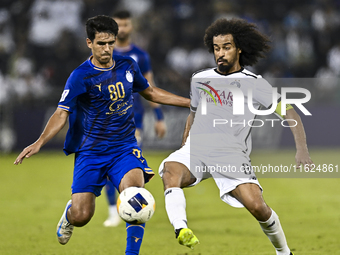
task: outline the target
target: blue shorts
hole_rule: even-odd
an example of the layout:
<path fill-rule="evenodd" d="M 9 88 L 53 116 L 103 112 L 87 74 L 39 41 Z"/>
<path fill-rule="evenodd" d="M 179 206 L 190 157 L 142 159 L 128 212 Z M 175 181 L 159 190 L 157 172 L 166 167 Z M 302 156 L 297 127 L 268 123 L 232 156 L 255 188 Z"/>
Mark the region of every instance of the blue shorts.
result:
<path fill-rule="evenodd" d="M 119 154 L 112 153 L 108 155 L 84 155 L 78 152 L 75 156 L 75 162 L 72 189 L 72 194 L 77 193 L 89 192 L 93 193 L 97 196 L 101 196 L 101 191 L 107 180 L 107 176 L 112 182 L 118 191 L 119 189 L 119 184 L 126 173 L 135 168 L 140 168 L 144 173 L 144 182 L 147 183 L 154 175 L 153 171 L 148 165 L 139 147 L 135 146 L 136 147 L 130 147 L 123 151 L 119 151 Z"/>

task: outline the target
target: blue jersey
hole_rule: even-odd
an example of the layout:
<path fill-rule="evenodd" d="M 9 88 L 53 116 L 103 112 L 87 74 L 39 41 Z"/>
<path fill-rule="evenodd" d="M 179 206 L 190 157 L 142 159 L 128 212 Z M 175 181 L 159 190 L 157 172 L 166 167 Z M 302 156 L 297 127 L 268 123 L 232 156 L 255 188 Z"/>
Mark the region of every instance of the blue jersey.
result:
<path fill-rule="evenodd" d="M 147 52 L 141 49 L 133 44 L 132 43 L 129 47 L 123 48 L 117 48 L 117 47 L 113 50 L 113 54 L 116 55 L 124 56 L 128 56 L 134 59 L 137 63 L 143 75 L 148 72 L 152 70 L 149 56 Z M 144 113 L 144 108 L 142 102 L 141 97 L 138 93 L 134 93 L 133 95 L 135 99 L 134 100 L 133 110 L 135 114 L 136 118 L 135 117 L 136 125 L 139 128 L 143 127 L 142 126 L 142 117 Z"/>
<path fill-rule="evenodd" d="M 113 56 L 114 62 L 113 66 L 109 68 L 100 68 L 93 65 L 91 61 L 91 57 L 72 72 L 66 83 L 65 88 L 60 101 L 58 107 L 66 110 L 70 112 L 69 119 L 69 129 L 65 140 L 64 151 L 67 154 L 79 152 L 85 155 L 96 154 L 109 154 L 113 152 L 117 153 L 126 146 L 136 143 L 135 134 L 135 126 L 132 109 L 133 103 L 133 98 L 132 93 L 141 91 L 146 89 L 149 85 L 147 81 L 143 76 L 136 62 L 129 57 L 117 56 Z"/>

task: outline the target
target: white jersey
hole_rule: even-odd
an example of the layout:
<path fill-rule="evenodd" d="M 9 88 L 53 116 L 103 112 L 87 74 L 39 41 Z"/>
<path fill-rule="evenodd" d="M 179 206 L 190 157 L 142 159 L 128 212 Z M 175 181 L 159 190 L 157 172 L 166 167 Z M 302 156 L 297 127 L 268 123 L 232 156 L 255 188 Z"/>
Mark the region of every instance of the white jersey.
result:
<path fill-rule="evenodd" d="M 255 114 L 250 111 L 248 105 L 248 97 L 249 89 L 252 93 L 252 98 L 251 102 L 254 109 L 258 110 L 262 105 L 269 109 L 273 103 L 273 89 L 271 85 L 259 75 L 256 75 L 249 71 L 243 68 L 236 72 L 225 75 L 219 74 L 214 67 L 196 73 L 192 76 L 191 83 L 191 111 L 196 112 L 194 122 L 191 128 L 188 140 L 191 144 L 191 150 L 195 155 L 195 149 L 202 152 L 202 148 L 210 152 L 216 151 L 230 153 L 242 153 L 249 156 L 251 149 L 251 130 L 252 126 L 256 126 L 254 122 Z M 239 107 L 235 110 L 242 110 L 243 105 L 243 114 L 234 115 L 233 107 Z M 280 98 L 280 94 L 274 93 L 276 102 Z M 236 97 L 238 103 L 236 105 Z"/>

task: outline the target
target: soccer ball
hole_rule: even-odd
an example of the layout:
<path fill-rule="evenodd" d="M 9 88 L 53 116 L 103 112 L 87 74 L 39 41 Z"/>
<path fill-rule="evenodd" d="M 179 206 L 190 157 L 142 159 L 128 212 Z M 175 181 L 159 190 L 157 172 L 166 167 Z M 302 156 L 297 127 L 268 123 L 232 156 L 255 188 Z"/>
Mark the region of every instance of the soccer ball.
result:
<path fill-rule="evenodd" d="M 117 200 L 117 208 L 119 216 L 126 222 L 132 224 L 141 224 L 146 222 L 151 219 L 154 213 L 155 209 L 155 201 L 152 195 L 149 191 L 144 188 L 136 187 L 129 187 L 124 190 L 119 196 Z"/>

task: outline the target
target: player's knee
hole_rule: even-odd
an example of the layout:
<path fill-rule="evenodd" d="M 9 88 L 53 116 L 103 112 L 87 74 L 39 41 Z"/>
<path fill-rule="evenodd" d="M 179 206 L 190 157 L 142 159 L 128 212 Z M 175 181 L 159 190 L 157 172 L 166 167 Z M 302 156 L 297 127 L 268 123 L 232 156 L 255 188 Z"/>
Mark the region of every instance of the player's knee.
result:
<path fill-rule="evenodd" d="M 79 227 L 81 227 L 87 224 L 91 219 L 94 214 L 94 212 L 93 210 L 83 209 L 82 210 L 72 211 L 71 216 L 72 220 L 71 221 L 72 225 Z"/>
<path fill-rule="evenodd" d="M 169 188 L 176 187 L 180 187 L 182 176 L 176 169 L 172 164 L 165 163 L 164 166 L 162 178 L 165 190 Z"/>
<path fill-rule="evenodd" d="M 250 211 L 250 212 L 256 219 L 260 221 L 264 221 L 268 220 L 271 214 L 271 210 L 265 203 L 261 202 L 253 202 L 250 207 L 249 205 L 247 209 Z"/>

